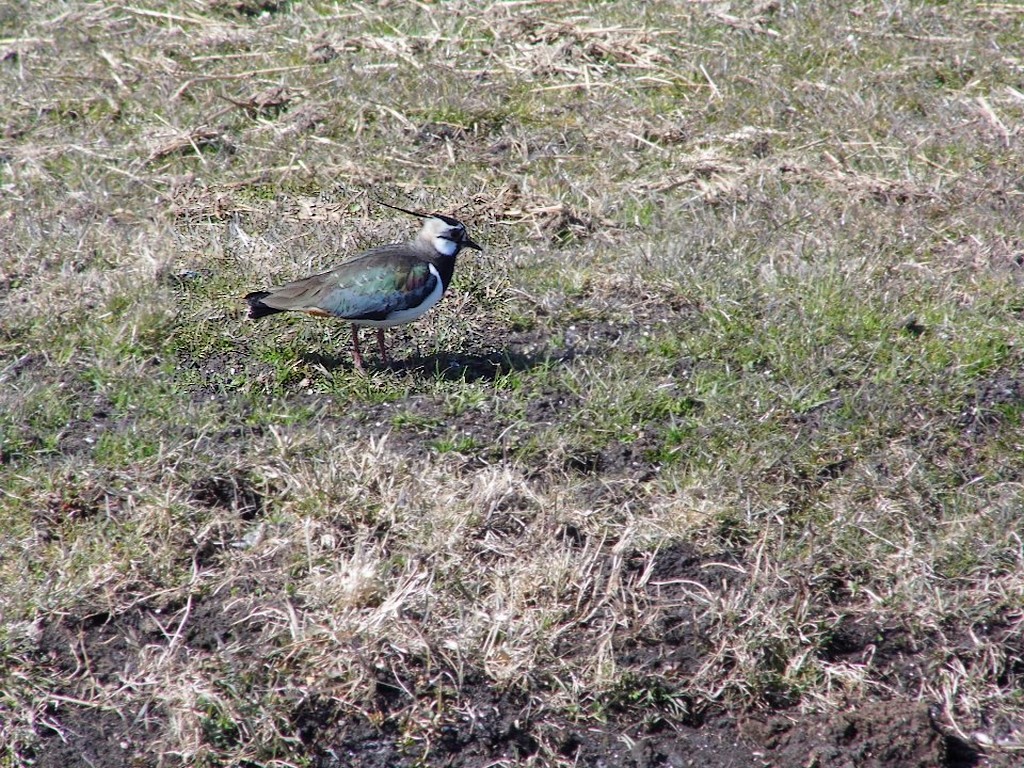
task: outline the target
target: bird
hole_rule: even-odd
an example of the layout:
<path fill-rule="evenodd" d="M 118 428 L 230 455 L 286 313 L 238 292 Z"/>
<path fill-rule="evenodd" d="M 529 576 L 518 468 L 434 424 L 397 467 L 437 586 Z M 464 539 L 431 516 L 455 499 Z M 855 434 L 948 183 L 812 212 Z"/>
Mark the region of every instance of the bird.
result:
<path fill-rule="evenodd" d="M 445 214 L 414 211 L 378 201 L 381 205 L 423 219 L 422 226 L 416 237 L 405 243 L 395 243 L 372 248 L 329 270 L 268 289 L 250 292 L 243 297 L 248 304 L 248 317 L 255 319 L 278 313 L 292 311 L 347 320 L 352 324 L 353 361 L 356 370 L 365 371 L 359 343 L 359 327 L 376 327 L 379 352 L 383 362 L 388 363 L 384 329 L 416 320 L 440 301 L 452 280 L 457 256 L 463 249 L 484 250 L 470 238 L 463 223 Z"/>

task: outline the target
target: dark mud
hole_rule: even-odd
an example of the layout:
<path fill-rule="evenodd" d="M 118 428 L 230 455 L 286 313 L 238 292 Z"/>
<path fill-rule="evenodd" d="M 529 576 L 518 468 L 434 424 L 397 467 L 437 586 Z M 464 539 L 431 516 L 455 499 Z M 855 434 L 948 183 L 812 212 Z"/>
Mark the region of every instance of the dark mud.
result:
<path fill-rule="evenodd" d="M 463 669 L 458 688 L 437 681 L 458 679 L 454 669 L 446 675 L 422 675 L 414 659 L 402 668 L 378 668 L 362 712 L 353 712 L 329 697 L 304 692 L 279 728 L 298 737 L 302 758 L 318 768 L 398 768 L 420 766 L 479 768 L 496 765 L 561 764 L 599 768 L 653 768 L 662 766 L 836 768 L 968 768 L 972 766 L 1009 767 L 1014 762 L 1000 756 L 987 759 L 943 728 L 937 712 L 907 696 L 851 702 L 844 712 L 803 715 L 794 707 L 780 706 L 768 711 L 743 712 L 688 708 L 683 695 L 671 716 L 664 704 L 672 694 L 684 691 L 686 676 L 701 663 L 704 652 L 700 622 L 678 608 L 639 635 L 624 632 L 615 642 L 616 662 L 629 678 L 656 691 L 640 704 L 634 696 L 610 694 L 595 713 L 572 718 L 544 706 L 544 682 L 531 691 L 499 689 L 480 670 Z M 50 706 L 39 729 L 40 743 L 26 758 L 42 768 L 78 766 L 141 767 L 183 764 L 159 755 L 154 746 L 173 714 L 136 701 L 134 712 L 82 704 L 94 685 L 113 686 L 137 669 L 148 649 L 168 646 L 168 636 L 186 609 L 188 613 L 172 653 L 204 658 L 242 671 L 255 691 L 274 684 L 260 660 L 264 625 L 233 601 L 211 595 L 185 604 L 140 604 L 123 615 L 70 616 L 43 629 L 37 647 L 38 664 L 64 683 L 61 701 Z M 640 552 L 631 557 L 626 571 L 649 567 L 648 599 L 679 605 L 674 592 L 684 580 L 714 591 L 743 587 L 744 575 L 727 552 L 701 553 L 685 542 L 662 549 L 649 563 Z M 828 652 L 836 658 L 860 657 L 879 641 L 881 628 L 868 622 L 851 622 L 838 630 Z M 247 511 L 253 504 L 245 485 L 236 478 L 197 487 L 195 493 L 215 504 Z M 213 752 L 238 740 L 238 728 L 211 718 L 203 737 Z M 906 660 L 911 651 L 896 632 L 890 644 L 873 653 Z M 595 653 L 583 631 L 566 644 L 565 653 Z M 432 709 L 437 713 L 426 725 L 411 713 Z M 567 529 L 561 533 L 569 539 L 582 535 Z"/>

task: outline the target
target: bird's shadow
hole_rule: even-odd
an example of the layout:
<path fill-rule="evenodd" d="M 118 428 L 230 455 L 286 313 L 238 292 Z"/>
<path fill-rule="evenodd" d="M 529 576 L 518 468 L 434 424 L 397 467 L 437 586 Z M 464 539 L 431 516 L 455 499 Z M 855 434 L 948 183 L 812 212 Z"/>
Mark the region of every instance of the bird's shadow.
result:
<path fill-rule="evenodd" d="M 385 363 L 376 358 L 363 361 L 368 372 L 389 371 L 420 377 L 431 377 L 453 381 L 493 381 L 513 371 L 528 371 L 538 367 L 569 362 L 575 355 L 571 349 L 555 352 L 548 350 L 527 354 L 504 350 L 483 354 L 449 354 L 413 355 Z M 308 352 L 301 355 L 302 362 L 320 367 L 329 372 L 339 369 L 354 369 L 352 357 L 343 355 L 327 355 L 315 352 Z"/>

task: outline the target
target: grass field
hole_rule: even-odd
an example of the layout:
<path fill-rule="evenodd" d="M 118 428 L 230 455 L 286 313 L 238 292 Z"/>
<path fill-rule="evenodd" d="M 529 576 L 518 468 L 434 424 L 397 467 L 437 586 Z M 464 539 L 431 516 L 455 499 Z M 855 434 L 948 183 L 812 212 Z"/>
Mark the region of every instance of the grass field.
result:
<path fill-rule="evenodd" d="M 0 766 L 712 766 L 1013 766 L 1024 760 L 1024 158 L 1024 6 L 995 2 L 618 2 L 370 3 L 203 0 L 72 2 L 13 0 L 0 14 Z M 247 320 L 242 294 L 331 266 L 364 248 L 413 236 L 419 222 L 376 204 L 378 200 L 457 215 L 485 251 L 461 256 L 452 290 L 425 319 L 390 333 L 394 363 L 381 365 L 366 332 L 367 374 L 353 371 L 347 325 L 303 316 Z"/>

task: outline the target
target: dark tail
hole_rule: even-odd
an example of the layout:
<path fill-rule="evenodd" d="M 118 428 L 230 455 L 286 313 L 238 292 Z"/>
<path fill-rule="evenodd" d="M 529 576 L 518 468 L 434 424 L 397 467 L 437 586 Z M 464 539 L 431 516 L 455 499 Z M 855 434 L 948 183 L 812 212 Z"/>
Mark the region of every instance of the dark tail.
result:
<path fill-rule="evenodd" d="M 278 313 L 285 310 L 269 307 L 261 301 L 271 294 L 265 291 L 258 291 L 247 294 L 244 298 L 249 303 L 249 311 L 248 316 L 253 319 L 257 319 L 269 315 Z"/>

